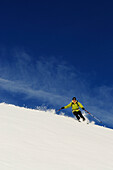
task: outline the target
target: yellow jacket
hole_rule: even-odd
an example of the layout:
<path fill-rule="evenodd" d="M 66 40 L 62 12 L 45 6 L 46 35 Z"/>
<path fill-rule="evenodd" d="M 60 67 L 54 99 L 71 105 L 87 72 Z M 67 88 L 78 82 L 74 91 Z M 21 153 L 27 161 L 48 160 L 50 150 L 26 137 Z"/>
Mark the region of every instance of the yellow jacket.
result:
<path fill-rule="evenodd" d="M 67 108 L 72 107 L 72 112 L 76 111 L 76 112 L 80 111 L 80 108 L 83 109 L 84 108 L 83 105 L 80 102 L 77 101 L 75 103 L 73 101 L 66 106 L 64 106 L 64 109 L 67 109 Z M 81 107 L 79 108 L 79 107 Z"/>

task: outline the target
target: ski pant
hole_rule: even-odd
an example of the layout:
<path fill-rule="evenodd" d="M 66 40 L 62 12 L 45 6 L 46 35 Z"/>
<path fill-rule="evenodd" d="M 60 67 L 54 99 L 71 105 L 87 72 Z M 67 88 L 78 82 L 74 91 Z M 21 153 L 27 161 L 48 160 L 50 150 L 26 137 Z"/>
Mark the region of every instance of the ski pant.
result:
<path fill-rule="evenodd" d="M 84 122 L 85 118 L 82 114 L 81 111 L 76 112 L 75 110 L 73 113 L 76 117 L 78 121 L 81 117 L 82 118 Z"/>

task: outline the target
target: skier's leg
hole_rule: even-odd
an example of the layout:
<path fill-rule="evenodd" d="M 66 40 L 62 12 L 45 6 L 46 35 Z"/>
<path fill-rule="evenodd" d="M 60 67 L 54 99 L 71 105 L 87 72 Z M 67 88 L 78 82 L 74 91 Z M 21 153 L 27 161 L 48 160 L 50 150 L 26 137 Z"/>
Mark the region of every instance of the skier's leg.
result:
<path fill-rule="evenodd" d="M 83 120 L 84 122 L 85 120 L 85 118 L 82 114 L 80 110 L 78 113 Z"/>
<path fill-rule="evenodd" d="M 73 113 L 76 117 L 79 122 L 80 118 L 78 114 L 78 112 L 73 112 Z"/>

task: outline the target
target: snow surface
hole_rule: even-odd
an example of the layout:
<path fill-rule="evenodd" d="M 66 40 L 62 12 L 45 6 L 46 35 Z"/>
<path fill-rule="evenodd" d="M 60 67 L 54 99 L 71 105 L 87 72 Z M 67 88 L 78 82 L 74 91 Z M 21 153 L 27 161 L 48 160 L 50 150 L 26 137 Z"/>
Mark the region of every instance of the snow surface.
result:
<path fill-rule="evenodd" d="M 55 114 L 55 110 L 42 111 L 36 110 L 32 110 L 2 103 L 0 105 L 0 170 L 113 170 L 113 130 L 98 126 L 90 124 L 88 125 L 84 123 L 78 123 L 75 119 Z"/>

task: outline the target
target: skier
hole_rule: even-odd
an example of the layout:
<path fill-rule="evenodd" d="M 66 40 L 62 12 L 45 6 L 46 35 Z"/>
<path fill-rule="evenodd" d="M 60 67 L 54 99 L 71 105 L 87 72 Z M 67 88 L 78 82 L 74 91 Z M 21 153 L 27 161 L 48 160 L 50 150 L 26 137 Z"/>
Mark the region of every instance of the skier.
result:
<path fill-rule="evenodd" d="M 80 122 L 80 118 L 82 118 L 84 122 L 85 121 L 85 117 L 82 115 L 82 113 L 81 113 L 80 108 L 82 109 L 85 110 L 85 108 L 83 107 L 83 105 L 79 102 L 76 100 L 76 97 L 74 97 L 72 98 L 72 102 L 67 105 L 67 106 L 61 107 L 60 111 L 62 109 L 67 109 L 67 108 L 72 107 L 72 111 L 74 115 L 75 115 L 77 119 Z M 80 107 L 80 108 L 79 107 Z"/>

